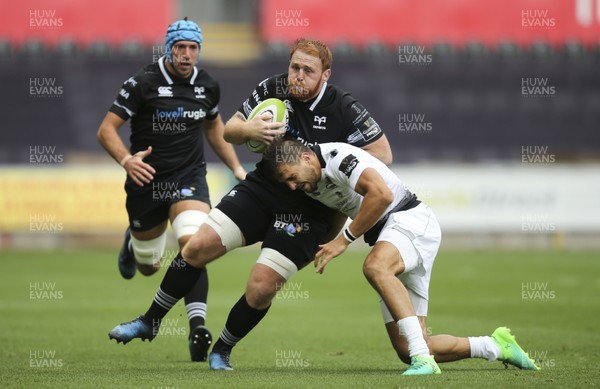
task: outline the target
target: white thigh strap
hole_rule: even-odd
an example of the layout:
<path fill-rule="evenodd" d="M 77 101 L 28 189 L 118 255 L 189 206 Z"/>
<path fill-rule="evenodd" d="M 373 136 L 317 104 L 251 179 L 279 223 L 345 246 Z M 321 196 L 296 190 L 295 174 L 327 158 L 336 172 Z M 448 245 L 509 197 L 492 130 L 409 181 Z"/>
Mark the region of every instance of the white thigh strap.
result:
<path fill-rule="evenodd" d="M 263 248 L 257 261 L 259 263 L 269 267 L 281 275 L 286 281 L 290 279 L 298 270 L 295 264 L 289 259 L 277 251 L 269 248 Z"/>
<path fill-rule="evenodd" d="M 191 236 L 197 231 L 200 226 L 206 219 L 208 215 L 202 211 L 196 210 L 185 210 L 176 216 L 172 223 L 172 227 L 176 238 L 179 239 L 183 236 Z"/>

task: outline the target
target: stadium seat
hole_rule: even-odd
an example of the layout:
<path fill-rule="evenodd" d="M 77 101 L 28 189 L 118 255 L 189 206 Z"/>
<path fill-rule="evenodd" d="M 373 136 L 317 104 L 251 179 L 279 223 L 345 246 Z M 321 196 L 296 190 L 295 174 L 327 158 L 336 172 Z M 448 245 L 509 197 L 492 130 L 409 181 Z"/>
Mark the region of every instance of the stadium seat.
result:
<path fill-rule="evenodd" d="M 41 56 L 45 55 L 47 51 L 45 46 L 42 41 L 36 40 L 31 40 L 26 42 L 21 46 L 20 51 L 22 55 L 33 57 Z"/>
<path fill-rule="evenodd" d="M 364 54 L 370 57 L 384 57 L 390 53 L 389 47 L 382 42 L 378 41 L 371 41 L 365 45 L 363 50 Z"/>
<path fill-rule="evenodd" d="M 111 49 L 110 45 L 106 42 L 102 41 L 96 41 L 91 44 L 87 47 L 85 52 L 88 56 L 95 57 L 109 57 L 111 53 Z"/>
<path fill-rule="evenodd" d="M 271 41 L 266 44 L 265 52 L 268 56 L 275 57 L 287 57 L 289 54 L 289 47 L 283 42 L 275 41 Z"/>
<path fill-rule="evenodd" d="M 586 51 L 581 43 L 577 41 L 568 41 L 564 43 L 563 47 L 563 51 L 566 57 L 569 58 L 573 58 L 573 59 L 582 57 L 582 56 L 586 55 Z"/>
<path fill-rule="evenodd" d="M 126 56 L 133 57 L 137 57 L 141 55 L 144 51 L 144 49 L 141 43 L 135 40 L 131 40 L 124 43 L 120 46 L 118 52 L 123 55 Z"/>
<path fill-rule="evenodd" d="M 338 42 L 333 45 L 332 49 L 332 53 L 335 58 L 344 58 L 353 57 L 357 54 L 357 50 L 355 46 L 348 42 Z"/>
<path fill-rule="evenodd" d="M 548 58 L 554 53 L 552 48 L 550 44 L 546 42 L 541 41 L 537 41 L 537 42 L 532 43 L 530 47 L 530 54 L 535 58 Z"/>
<path fill-rule="evenodd" d="M 508 41 L 500 42 L 497 46 L 496 51 L 499 57 L 503 59 L 515 59 L 523 53 L 520 47 L 516 43 Z"/>
<path fill-rule="evenodd" d="M 67 39 L 60 41 L 54 48 L 54 53 L 60 56 L 65 57 L 69 57 L 74 56 L 78 53 L 78 48 L 76 44 L 73 40 Z"/>
<path fill-rule="evenodd" d="M 487 48 L 480 42 L 474 41 L 470 41 L 472 42 L 467 42 L 464 47 L 464 54 L 465 54 L 467 58 L 480 58 L 486 55 L 487 53 Z"/>
<path fill-rule="evenodd" d="M 0 57 L 6 58 L 7 57 L 11 56 L 13 52 L 13 48 L 9 40 L 0 39 Z"/>

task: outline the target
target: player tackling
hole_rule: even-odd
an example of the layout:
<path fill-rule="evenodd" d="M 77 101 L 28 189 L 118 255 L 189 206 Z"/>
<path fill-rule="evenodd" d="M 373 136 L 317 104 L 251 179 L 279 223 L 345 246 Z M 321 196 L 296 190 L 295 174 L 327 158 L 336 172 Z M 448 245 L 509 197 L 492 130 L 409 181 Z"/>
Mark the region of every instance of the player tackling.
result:
<path fill-rule="evenodd" d="M 338 210 L 353 220 L 338 237 L 320 246 L 313 262 L 318 272 L 322 273 L 329 262 L 344 252 L 351 243 L 361 236 L 373 248 L 363 263 L 363 274 L 380 296 L 382 312 L 391 341 L 400 358 L 411 365 L 403 375 L 424 375 L 441 373 L 438 363 L 474 357 L 503 361 L 525 370 L 540 370 L 516 342 L 507 327 L 500 327 L 490 336 L 461 338 L 448 335 L 426 336 L 426 320 L 428 305 L 428 291 L 433 264 L 441 241 L 441 230 L 436 218 L 430 208 L 419 200 L 385 164 L 359 148 L 343 143 L 323 143 L 309 148 L 296 140 L 277 139 L 271 144 L 264 155 L 268 170 L 273 177 L 293 190 L 300 190 L 329 207 Z"/>

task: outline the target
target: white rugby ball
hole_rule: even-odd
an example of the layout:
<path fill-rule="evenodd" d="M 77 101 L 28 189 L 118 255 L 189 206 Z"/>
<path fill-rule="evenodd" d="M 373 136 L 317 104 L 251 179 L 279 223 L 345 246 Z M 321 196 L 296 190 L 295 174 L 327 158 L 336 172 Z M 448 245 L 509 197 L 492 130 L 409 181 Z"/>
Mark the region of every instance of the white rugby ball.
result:
<path fill-rule="evenodd" d="M 287 108 L 285 104 L 282 100 L 275 98 L 269 98 L 260 103 L 253 109 L 248 118 L 250 120 L 267 112 L 272 114 L 272 118 L 268 122 L 284 122 L 284 128 L 287 128 L 288 120 L 289 118 Z M 251 151 L 257 153 L 261 153 L 265 151 L 268 145 L 258 140 L 250 140 L 246 142 L 247 148 Z"/>

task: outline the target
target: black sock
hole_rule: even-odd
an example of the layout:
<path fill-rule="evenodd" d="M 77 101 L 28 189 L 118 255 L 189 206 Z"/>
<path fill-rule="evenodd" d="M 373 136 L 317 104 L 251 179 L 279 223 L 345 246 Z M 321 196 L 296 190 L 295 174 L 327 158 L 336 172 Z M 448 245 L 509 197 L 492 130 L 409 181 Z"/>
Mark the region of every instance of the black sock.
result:
<path fill-rule="evenodd" d="M 194 328 L 205 324 L 207 304 L 208 285 L 208 277 L 206 267 L 190 291 L 185 295 L 184 299 L 189 320 L 190 330 L 193 330 Z"/>
<path fill-rule="evenodd" d="M 245 294 L 244 294 L 233 307 L 230 312 L 225 326 L 219 338 L 213 347 L 213 351 L 225 350 L 229 351 L 259 323 L 269 310 L 270 306 L 262 310 L 258 310 L 251 307 L 248 305 Z"/>
<path fill-rule="evenodd" d="M 184 297 L 187 292 L 191 290 L 205 268 L 196 268 L 184 261 L 180 251 L 169 266 L 151 305 L 145 315 L 146 320 L 150 321 L 154 324 L 160 323 L 160 321 L 179 300 Z"/>

